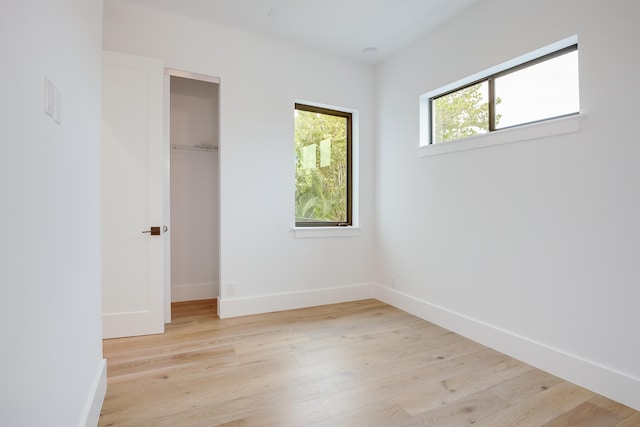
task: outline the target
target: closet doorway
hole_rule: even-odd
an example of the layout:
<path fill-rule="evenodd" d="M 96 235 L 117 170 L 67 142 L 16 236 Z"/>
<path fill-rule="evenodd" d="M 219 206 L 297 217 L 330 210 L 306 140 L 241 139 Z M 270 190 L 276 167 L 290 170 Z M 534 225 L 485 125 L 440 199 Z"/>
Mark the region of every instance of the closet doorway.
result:
<path fill-rule="evenodd" d="M 219 131 L 219 82 L 217 78 L 173 71 L 167 71 L 169 75 L 170 175 L 170 288 L 171 302 L 176 302 L 219 298 L 219 161 L 218 153 Z"/>

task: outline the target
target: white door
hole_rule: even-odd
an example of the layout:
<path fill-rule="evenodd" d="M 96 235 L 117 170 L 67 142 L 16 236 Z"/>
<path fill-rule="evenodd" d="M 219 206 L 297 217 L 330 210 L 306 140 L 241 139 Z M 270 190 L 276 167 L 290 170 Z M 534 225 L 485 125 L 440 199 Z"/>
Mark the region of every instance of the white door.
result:
<path fill-rule="evenodd" d="M 102 199 L 102 292 L 103 338 L 109 338 L 160 333 L 164 332 L 163 290 L 164 272 L 163 219 L 164 185 L 163 100 L 163 63 L 159 60 L 104 51 L 102 75 Z M 160 235 L 150 234 L 151 227 L 160 227 Z"/>

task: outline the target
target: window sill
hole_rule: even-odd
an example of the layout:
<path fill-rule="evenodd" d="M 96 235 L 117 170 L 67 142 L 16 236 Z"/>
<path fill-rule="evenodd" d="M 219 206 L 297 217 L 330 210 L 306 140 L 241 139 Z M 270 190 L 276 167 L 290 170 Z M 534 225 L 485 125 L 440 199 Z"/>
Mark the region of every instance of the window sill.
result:
<path fill-rule="evenodd" d="M 506 129 L 453 141 L 443 143 L 426 145 L 418 147 L 418 157 L 428 157 L 455 152 L 471 150 L 511 143 L 531 140 L 565 134 L 580 132 L 580 123 L 584 116 L 579 114 L 530 124 Z"/>
<path fill-rule="evenodd" d="M 295 238 L 315 238 L 354 237 L 359 236 L 361 232 L 361 228 L 352 226 L 346 227 L 341 226 L 339 227 L 297 227 L 291 228 Z"/>

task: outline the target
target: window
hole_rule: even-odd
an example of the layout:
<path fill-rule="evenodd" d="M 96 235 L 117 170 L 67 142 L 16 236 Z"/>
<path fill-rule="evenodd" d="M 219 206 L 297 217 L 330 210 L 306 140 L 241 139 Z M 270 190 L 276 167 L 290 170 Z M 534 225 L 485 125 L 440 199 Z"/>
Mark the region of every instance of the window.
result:
<path fill-rule="evenodd" d="M 352 190 L 351 163 L 352 141 L 352 113 L 302 104 L 295 104 L 295 137 L 296 171 L 295 217 L 297 227 L 322 226 L 352 226 Z"/>
<path fill-rule="evenodd" d="M 579 113 L 578 66 L 578 48 L 576 43 L 572 45 L 547 53 L 514 66 L 507 67 L 466 84 L 429 96 L 429 123 L 430 133 L 429 144 L 435 144 L 464 138 L 507 128 Z"/>

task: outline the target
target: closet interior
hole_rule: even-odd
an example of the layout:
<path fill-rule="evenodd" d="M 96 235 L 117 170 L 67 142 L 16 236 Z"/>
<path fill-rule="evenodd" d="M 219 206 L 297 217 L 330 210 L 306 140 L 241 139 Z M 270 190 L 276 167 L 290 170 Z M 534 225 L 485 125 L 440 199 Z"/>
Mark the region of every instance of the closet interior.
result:
<path fill-rule="evenodd" d="M 170 76 L 170 162 L 171 302 L 217 298 L 219 294 L 219 235 L 218 134 L 219 84 L 214 82 Z"/>

